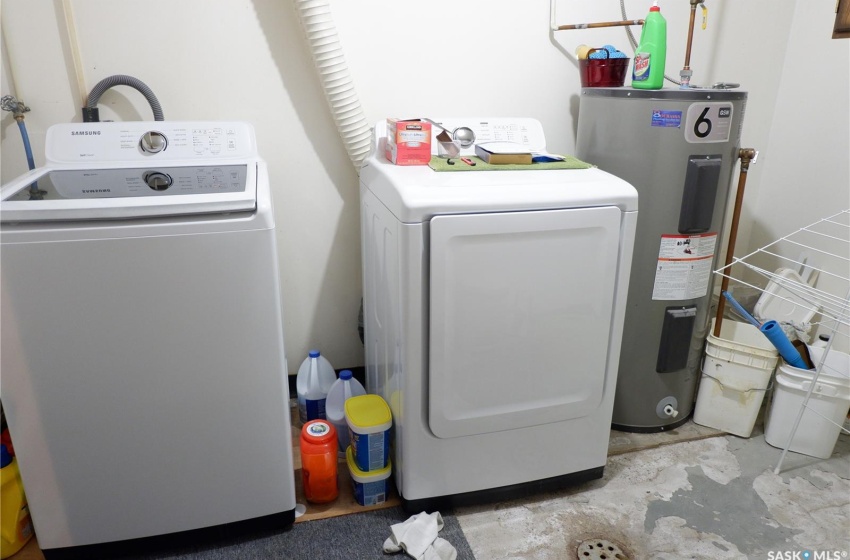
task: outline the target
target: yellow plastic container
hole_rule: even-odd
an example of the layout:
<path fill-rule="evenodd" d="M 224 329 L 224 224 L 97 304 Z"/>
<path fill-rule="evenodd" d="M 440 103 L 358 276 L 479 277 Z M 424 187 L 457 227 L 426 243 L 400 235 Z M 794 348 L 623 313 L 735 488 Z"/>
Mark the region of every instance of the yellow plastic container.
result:
<path fill-rule="evenodd" d="M 359 469 L 355 460 L 352 447 L 350 445 L 346 451 L 346 458 L 352 481 L 353 494 L 357 503 L 362 506 L 366 506 L 377 505 L 385 502 L 389 491 L 389 480 L 392 470 L 391 461 L 388 461 L 387 466 L 379 470 L 365 472 Z"/>
<path fill-rule="evenodd" d="M 344 405 L 346 421 L 348 425 L 350 434 L 350 445 L 352 449 L 355 462 L 361 471 L 366 472 L 382 470 L 387 466 L 389 460 L 390 434 L 390 429 L 392 425 L 392 416 L 389 406 L 380 395 L 369 394 L 348 398 Z"/>
<path fill-rule="evenodd" d="M 19 551 L 33 537 L 33 527 L 16 459 L 11 456 L 3 444 L 0 474 L 0 500 L 2 504 L 0 511 L 0 558 L 5 559 Z"/>

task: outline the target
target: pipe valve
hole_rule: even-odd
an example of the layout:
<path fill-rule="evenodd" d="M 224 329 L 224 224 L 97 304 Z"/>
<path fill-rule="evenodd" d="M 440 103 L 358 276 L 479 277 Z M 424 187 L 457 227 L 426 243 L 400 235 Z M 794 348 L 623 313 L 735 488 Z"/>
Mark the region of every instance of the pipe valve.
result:
<path fill-rule="evenodd" d="M 739 150 L 739 157 L 742 163 L 742 167 L 747 165 L 747 167 L 751 164 L 756 164 L 759 153 L 758 151 L 752 148 L 743 148 Z"/>
<path fill-rule="evenodd" d="M 0 108 L 4 111 L 8 111 L 13 113 L 15 119 L 19 119 L 23 118 L 23 114 L 30 111 L 30 108 L 21 101 L 17 100 L 13 95 L 4 95 L 0 100 Z"/>

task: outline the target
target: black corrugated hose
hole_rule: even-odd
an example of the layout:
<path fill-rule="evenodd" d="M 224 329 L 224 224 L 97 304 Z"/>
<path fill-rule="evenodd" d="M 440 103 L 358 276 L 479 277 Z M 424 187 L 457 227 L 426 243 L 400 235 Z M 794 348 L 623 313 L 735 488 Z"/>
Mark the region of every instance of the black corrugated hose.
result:
<path fill-rule="evenodd" d="M 86 106 L 83 109 L 83 118 L 84 122 L 99 122 L 99 117 L 97 107 L 98 102 L 103 93 L 115 86 L 120 85 L 124 85 L 132 87 L 144 95 L 150 106 L 153 112 L 155 121 L 163 121 L 164 119 L 162 110 L 159 101 L 153 92 L 145 83 L 134 77 L 126 75 L 115 75 L 105 78 L 95 85 L 89 94 Z"/>

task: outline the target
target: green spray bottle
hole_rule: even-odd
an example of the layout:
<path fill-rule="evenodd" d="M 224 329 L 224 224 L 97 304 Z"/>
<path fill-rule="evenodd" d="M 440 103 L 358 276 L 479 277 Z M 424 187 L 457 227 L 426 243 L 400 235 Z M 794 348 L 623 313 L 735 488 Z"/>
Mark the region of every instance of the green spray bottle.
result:
<path fill-rule="evenodd" d="M 640 89 L 662 89 L 665 71 L 666 55 L 666 20 L 661 14 L 658 4 L 658 0 L 655 1 L 646 18 L 642 30 L 639 45 L 635 54 L 632 82 L 632 87 Z"/>

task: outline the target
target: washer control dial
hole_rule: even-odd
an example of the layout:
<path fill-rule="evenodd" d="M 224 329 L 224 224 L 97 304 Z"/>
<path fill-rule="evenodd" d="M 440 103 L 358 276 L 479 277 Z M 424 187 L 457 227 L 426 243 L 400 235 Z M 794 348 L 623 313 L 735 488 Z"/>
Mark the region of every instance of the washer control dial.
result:
<path fill-rule="evenodd" d="M 155 131 L 147 131 L 141 138 L 139 142 L 139 146 L 143 152 L 148 153 L 155 154 L 163 151 L 167 148 L 168 142 L 166 137 L 163 133 Z"/>
<path fill-rule="evenodd" d="M 167 174 L 157 171 L 145 172 L 143 178 L 146 184 L 152 189 L 158 191 L 162 191 L 167 189 L 172 185 L 173 181 L 172 177 Z"/>

